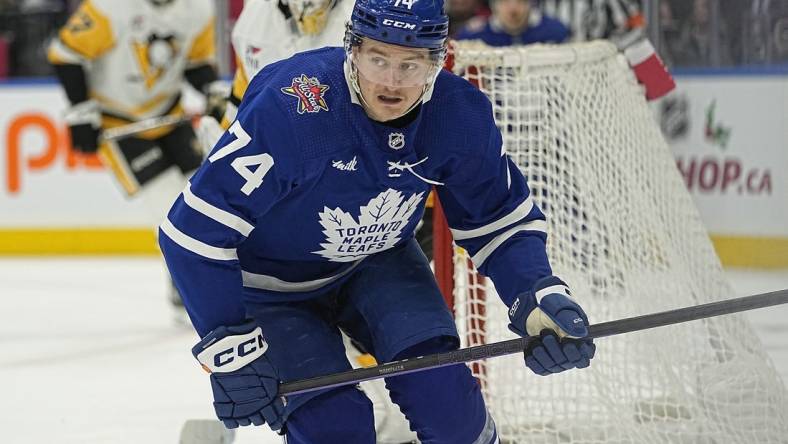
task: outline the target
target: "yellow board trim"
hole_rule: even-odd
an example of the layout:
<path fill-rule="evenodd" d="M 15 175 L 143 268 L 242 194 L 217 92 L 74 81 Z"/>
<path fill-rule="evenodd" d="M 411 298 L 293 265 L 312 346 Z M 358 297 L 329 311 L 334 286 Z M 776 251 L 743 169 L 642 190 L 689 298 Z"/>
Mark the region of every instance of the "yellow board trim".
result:
<path fill-rule="evenodd" d="M 154 255 L 159 254 L 156 239 L 156 231 L 152 228 L 86 228 L 82 229 L 0 229 L 0 255 Z"/>
<path fill-rule="evenodd" d="M 716 236 L 709 236 L 724 267 L 772 268 L 788 268 L 788 238 Z"/>
<path fill-rule="evenodd" d="M 0 229 L 0 255 L 23 255 L 56 254 L 73 255 L 86 254 L 119 255 L 131 254 L 152 255 L 158 254 L 155 230 L 146 228 L 95 228 L 73 229 L 10 229 Z M 723 265 L 729 267 L 772 268 L 788 268 L 788 238 L 710 236 Z"/>

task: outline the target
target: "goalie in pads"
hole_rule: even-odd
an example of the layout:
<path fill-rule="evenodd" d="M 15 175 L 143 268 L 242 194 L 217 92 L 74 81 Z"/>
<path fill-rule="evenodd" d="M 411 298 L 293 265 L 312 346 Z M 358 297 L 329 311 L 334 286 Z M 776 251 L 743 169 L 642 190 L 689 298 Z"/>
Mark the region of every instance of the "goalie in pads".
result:
<path fill-rule="evenodd" d="M 343 48 L 328 48 L 302 53 L 264 68 L 250 83 L 235 119 L 176 202 L 160 230 L 160 243 L 197 333 L 204 338 L 192 349 L 196 359 L 209 371 L 217 416 L 229 427 L 266 424 L 287 435 L 288 443 L 376 443 L 372 405 L 362 391 L 348 386 L 289 396 L 286 403 L 277 395 L 277 384 L 350 369 L 340 331 L 362 344 L 380 363 L 456 349 L 459 343 L 456 327 L 439 291 L 428 263 L 413 237 L 429 190 L 435 185 L 456 241 L 470 252 L 479 270 L 492 278 L 504 303 L 510 307 L 511 329 L 522 335 L 542 335 L 542 341 L 526 352 L 526 365 L 541 375 L 589 365 L 595 350 L 587 334 L 588 319 L 563 282 L 553 275 L 546 255 L 544 214 L 535 206 L 525 179 L 505 153 L 489 100 L 465 80 L 442 70 L 449 22 L 440 0 L 357 0 Z M 387 389 L 423 442 L 454 444 L 497 444 L 495 420 L 488 413 L 478 384 L 465 365 L 454 365 L 385 379 Z"/>
<path fill-rule="evenodd" d="M 151 226 L 158 225 L 187 180 L 202 162 L 203 152 L 181 102 L 181 88 L 185 79 L 197 90 L 209 96 L 220 86 L 214 66 L 214 10 L 211 2 L 202 0 L 138 0 L 134 1 L 84 0 L 49 45 L 48 57 L 71 105 L 65 112 L 72 148 L 86 154 L 98 153 L 127 195 L 140 199 L 150 212 Z M 128 128 L 136 123 L 168 120 L 175 124 L 163 125 L 115 139 L 102 137 L 102 132 Z M 173 286 L 168 296 L 176 311 L 176 319 L 185 318 L 179 296 Z"/>

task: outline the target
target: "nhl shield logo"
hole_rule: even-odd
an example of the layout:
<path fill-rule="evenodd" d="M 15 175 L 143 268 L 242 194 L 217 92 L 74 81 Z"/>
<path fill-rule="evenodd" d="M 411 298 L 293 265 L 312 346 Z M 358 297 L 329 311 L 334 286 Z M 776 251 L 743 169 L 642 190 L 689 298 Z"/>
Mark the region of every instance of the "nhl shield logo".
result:
<path fill-rule="evenodd" d="M 315 77 L 307 77 L 304 73 L 299 77 L 293 78 L 292 82 L 290 86 L 281 88 L 281 93 L 298 98 L 298 107 L 297 111 L 299 114 L 310 113 L 316 113 L 322 110 L 326 111 L 330 110 L 324 97 L 324 93 L 329 89 L 329 85 L 324 85 Z"/>
<path fill-rule="evenodd" d="M 403 133 L 396 132 L 398 133 L 389 133 L 389 139 L 388 143 L 390 148 L 397 150 L 402 149 L 405 145 L 405 138 Z"/>

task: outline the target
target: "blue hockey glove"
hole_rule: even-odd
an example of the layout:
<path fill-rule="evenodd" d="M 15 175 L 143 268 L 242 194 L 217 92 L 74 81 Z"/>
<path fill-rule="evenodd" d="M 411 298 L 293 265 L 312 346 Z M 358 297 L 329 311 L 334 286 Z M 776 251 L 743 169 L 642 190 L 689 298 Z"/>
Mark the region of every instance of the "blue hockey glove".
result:
<path fill-rule="evenodd" d="M 549 276 L 539 280 L 535 283 L 532 291 L 523 294 L 516 298 L 509 311 L 510 322 L 509 329 L 522 336 L 539 337 L 525 351 L 525 365 L 539 375 L 558 373 L 569 369 L 588 367 L 595 353 L 595 346 L 592 339 L 585 338 L 588 333 L 588 319 L 582 308 L 572 300 L 568 287 L 562 280 L 554 276 Z"/>
<path fill-rule="evenodd" d="M 278 378 L 275 370 L 265 354 L 268 346 L 263 337 L 261 328 L 251 321 L 238 326 L 220 327 L 210 333 L 192 348 L 192 353 L 209 373 L 214 399 L 214 406 L 217 417 L 229 429 L 252 424 L 260 426 L 267 422 L 272 430 L 280 430 L 284 422 L 284 403 L 278 395 Z"/>

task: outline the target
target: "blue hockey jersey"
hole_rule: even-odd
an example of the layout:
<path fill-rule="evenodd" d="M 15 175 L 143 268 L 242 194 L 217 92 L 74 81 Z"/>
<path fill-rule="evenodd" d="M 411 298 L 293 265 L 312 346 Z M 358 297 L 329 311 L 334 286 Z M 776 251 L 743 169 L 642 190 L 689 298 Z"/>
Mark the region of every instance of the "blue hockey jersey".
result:
<path fill-rule="evenodd" d="M 493 17 L 485 19 L 474 19 L 456 35 L 455 40 L 481 40 L 488 45 L 498 47 L 539 43 L 551 43 L 556 44 L 566 42 L 571 34 L 569 29 L 558 20 L 545 15 L 538 11 L 531 11 L 527 28 L 517 35 L 508 34 Z"/>
<path fill-rule="evenodd" d="M 348 81 L 343 48 L 325 48 L 302 53 L 264 68 L 251 82 L 235 120 L 174 204 L 160 228 L 159 242 L 171 273 L 200 336 L 219 326 L 243 322 L 245 301 L 284 301 L 310 298 L 343 281 L 368 256 L 397 246 L 413 237 L 431 187 L 435 186 L 456 243 L 467 249 L 481 272 L 491 277 L 507 306 L 537 279 L 551 273 L 545 251 L 546 225 L 543 214 L 533 202 L 524 177 L 504 152 L 489 100 L 466 80 L 447 72 L 441 72 L 414 120 L 400 129 L 368 119 Z"/>

